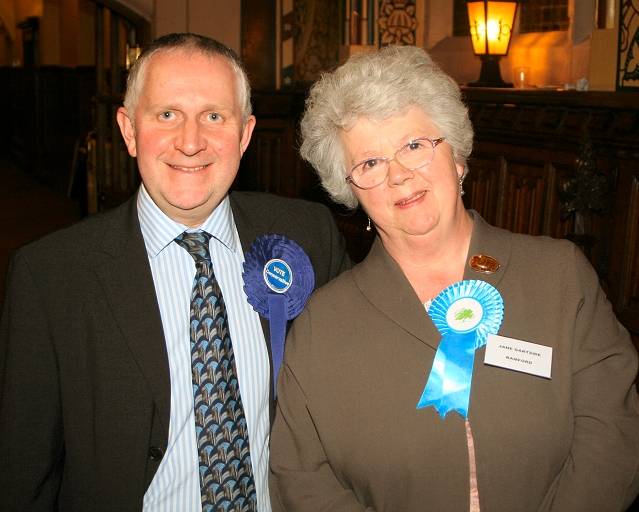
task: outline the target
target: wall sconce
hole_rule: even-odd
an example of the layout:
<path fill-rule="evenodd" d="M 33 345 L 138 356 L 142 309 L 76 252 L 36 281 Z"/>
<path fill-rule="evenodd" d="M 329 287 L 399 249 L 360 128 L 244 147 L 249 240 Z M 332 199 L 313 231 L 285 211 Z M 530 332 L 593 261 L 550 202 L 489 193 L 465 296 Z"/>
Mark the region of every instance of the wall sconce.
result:
<path fill-rule="evenodd" d="M 502 81 L 499 64 L 499 59 L 503 56 L 507 55 L 517 8 L 517 1 L 467 1 L 467 7 L 470 26 L 470 33 L 474 54 L 479 56 L 481 60 L 481 68 L 479 80 L 467 85 L 476 87 L 512 87 L 513 84 Z"/>

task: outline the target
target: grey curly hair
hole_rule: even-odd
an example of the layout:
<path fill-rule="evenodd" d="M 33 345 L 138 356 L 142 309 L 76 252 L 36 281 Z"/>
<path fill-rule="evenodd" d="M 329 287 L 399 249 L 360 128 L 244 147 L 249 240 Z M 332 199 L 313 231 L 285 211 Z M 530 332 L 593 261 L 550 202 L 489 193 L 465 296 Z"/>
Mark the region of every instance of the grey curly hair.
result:
<path fill-rule="evenodd" d="M 412 46 L 388 46 L 376 52 L 352 56 L 347 62 L 333 71 L 326 73 L 312 86 L 301 123 L 301 156 L 316 169 L 322 185 L 334 201 L 350 208 L 357 208 L 358 202 L 349 185 L 345 180 L 346 172 L 343 149 L 340 133 L 351 128 L 361 116 L 380 121 L 401 113 L 411 106 L 420 107 L 441 132 L 451 147 L 455 161 L 465 166 L 473 146 L 473 131 L 466 107 L 461 100 L 461 92 L 455 81 L 441 70 L 423 49 Z"/>

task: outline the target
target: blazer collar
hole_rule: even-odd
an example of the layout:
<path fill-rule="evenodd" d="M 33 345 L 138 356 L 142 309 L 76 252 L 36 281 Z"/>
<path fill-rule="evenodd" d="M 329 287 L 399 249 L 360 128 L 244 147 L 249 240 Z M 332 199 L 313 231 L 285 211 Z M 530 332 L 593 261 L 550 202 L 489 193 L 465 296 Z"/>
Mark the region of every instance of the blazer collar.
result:
<path fill-rule="evenodd" d="M 377 236 L 366 259 L 352 269 L 354 281 L 360 290 L 377 309 L 388 317 L 400 327 L 433 348 L 437 348 L 439 337 L 436 329 L 427 314 L 423 305 L 399 266 L 392 257 L 388 254 Z"/>
<path fill-rule="evenodd" d="M 506 271 L 510 261 L 512 245 L 512 233 L 502 229 L 491 226 L 474 210 L 469 211 L 473 218 L 473 230 L 464 272 L 464 280 L 482 280 L 487 282 L 497 288 Z M 479 273 L 471 267 L 470 262 L 471 258 L 476 255 L 480 255 L 489 256 L 495 259 L 499 264 L 499 268 L 496 272 L 489 274 Z"/>
<path fill-rule="evenodd" d="M 111 213 L 111 224 L 105 231 L 101 249 L 109 256 L 104 258 L 102 264 L 97 265 L 95 271 L 104 291 L 118 325 L 131 353 L 146 381 L 149 393 L 158 407 L 163 427 L 168 434 L 170 411 L 170 381 L 168 359 L 161 319 L 148 258 L 139 224 L 135 196 Z"/>
<path fill-rule="evenodd" d="M 437 330 L 427 314 L 423 305 L 397 263 L 385 250 L 379 238 L 377 237 L 365 261 L 353 268 L 353 277 L 360 290 L 377 309 L 388 317 L 400 327 L 436 350 L 438 346 L 440 337 Z M 470 210 L 474 223 L 463 279 L 477 279 L 486 281 L 497 288 L 508 266 L 511 250 L 510 232 L 489 226 L 477 212 Z M 477 254 L 492 256 L 501 264 L 499 270 L 492 274 L 481 274 L 472 269 L 469 264 L 470 257 Z"/>

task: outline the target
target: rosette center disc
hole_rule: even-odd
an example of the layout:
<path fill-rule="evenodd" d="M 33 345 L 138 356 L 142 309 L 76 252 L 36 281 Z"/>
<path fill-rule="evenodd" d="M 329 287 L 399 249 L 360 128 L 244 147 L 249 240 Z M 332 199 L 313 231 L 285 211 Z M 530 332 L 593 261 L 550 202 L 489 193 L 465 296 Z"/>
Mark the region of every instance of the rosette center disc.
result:
<path fill-rule="evenodd" d="M 264 267 L 263 274 L 266 285 L 273 291 L 277 293 L 285 293 L 291 286 L 293 280 L 293 276 L 291 268 L 284 260 L 275 258 L 268 261 Z"/>
<path fill-rule="evenodd" d="M 466 332 L 471 331 L 479 325 L 484 315 L 484 310 L 479 301 L 471 297 L 463 297 L 453 302 L 448 309 L 446 316 L 446 320 L 448 324 L 454 331 L 461 332 Z"/>

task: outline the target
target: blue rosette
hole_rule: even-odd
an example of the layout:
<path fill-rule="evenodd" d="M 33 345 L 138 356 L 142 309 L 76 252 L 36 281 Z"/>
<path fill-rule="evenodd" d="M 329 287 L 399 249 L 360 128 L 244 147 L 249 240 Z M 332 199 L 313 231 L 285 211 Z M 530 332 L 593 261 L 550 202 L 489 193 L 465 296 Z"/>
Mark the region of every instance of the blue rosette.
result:
<path fill-rule="evenodd" d="M 296 242 L 282 235 L 274 234 L 266 234 L 255 239 L 245 257 L 243 268 L 244 291 L 250 304 L 256 312 L 269 321 L 271 350 L 273 365 L 273 381 L 274 389 L 283 358 L 287 322 L 300 314 L 313 291 L 315 282 L 313 267 L 306 253 Z"/>
<path fill-rule="evenodd" d="M 502 297 L 496 289 L 486 282 L 479 280 L 465 280 L 453 284 L 442 291 L 431 303 L 428 313 L 442 337 L 434 359 L 432 368 L 417 408 L 433 406 L 443 419 L 452 409 L 467 419 L 471 389 L 475 350 L 485 344 L 489 334 L 497 334 L 503 320 L 504 306 Z"/>

